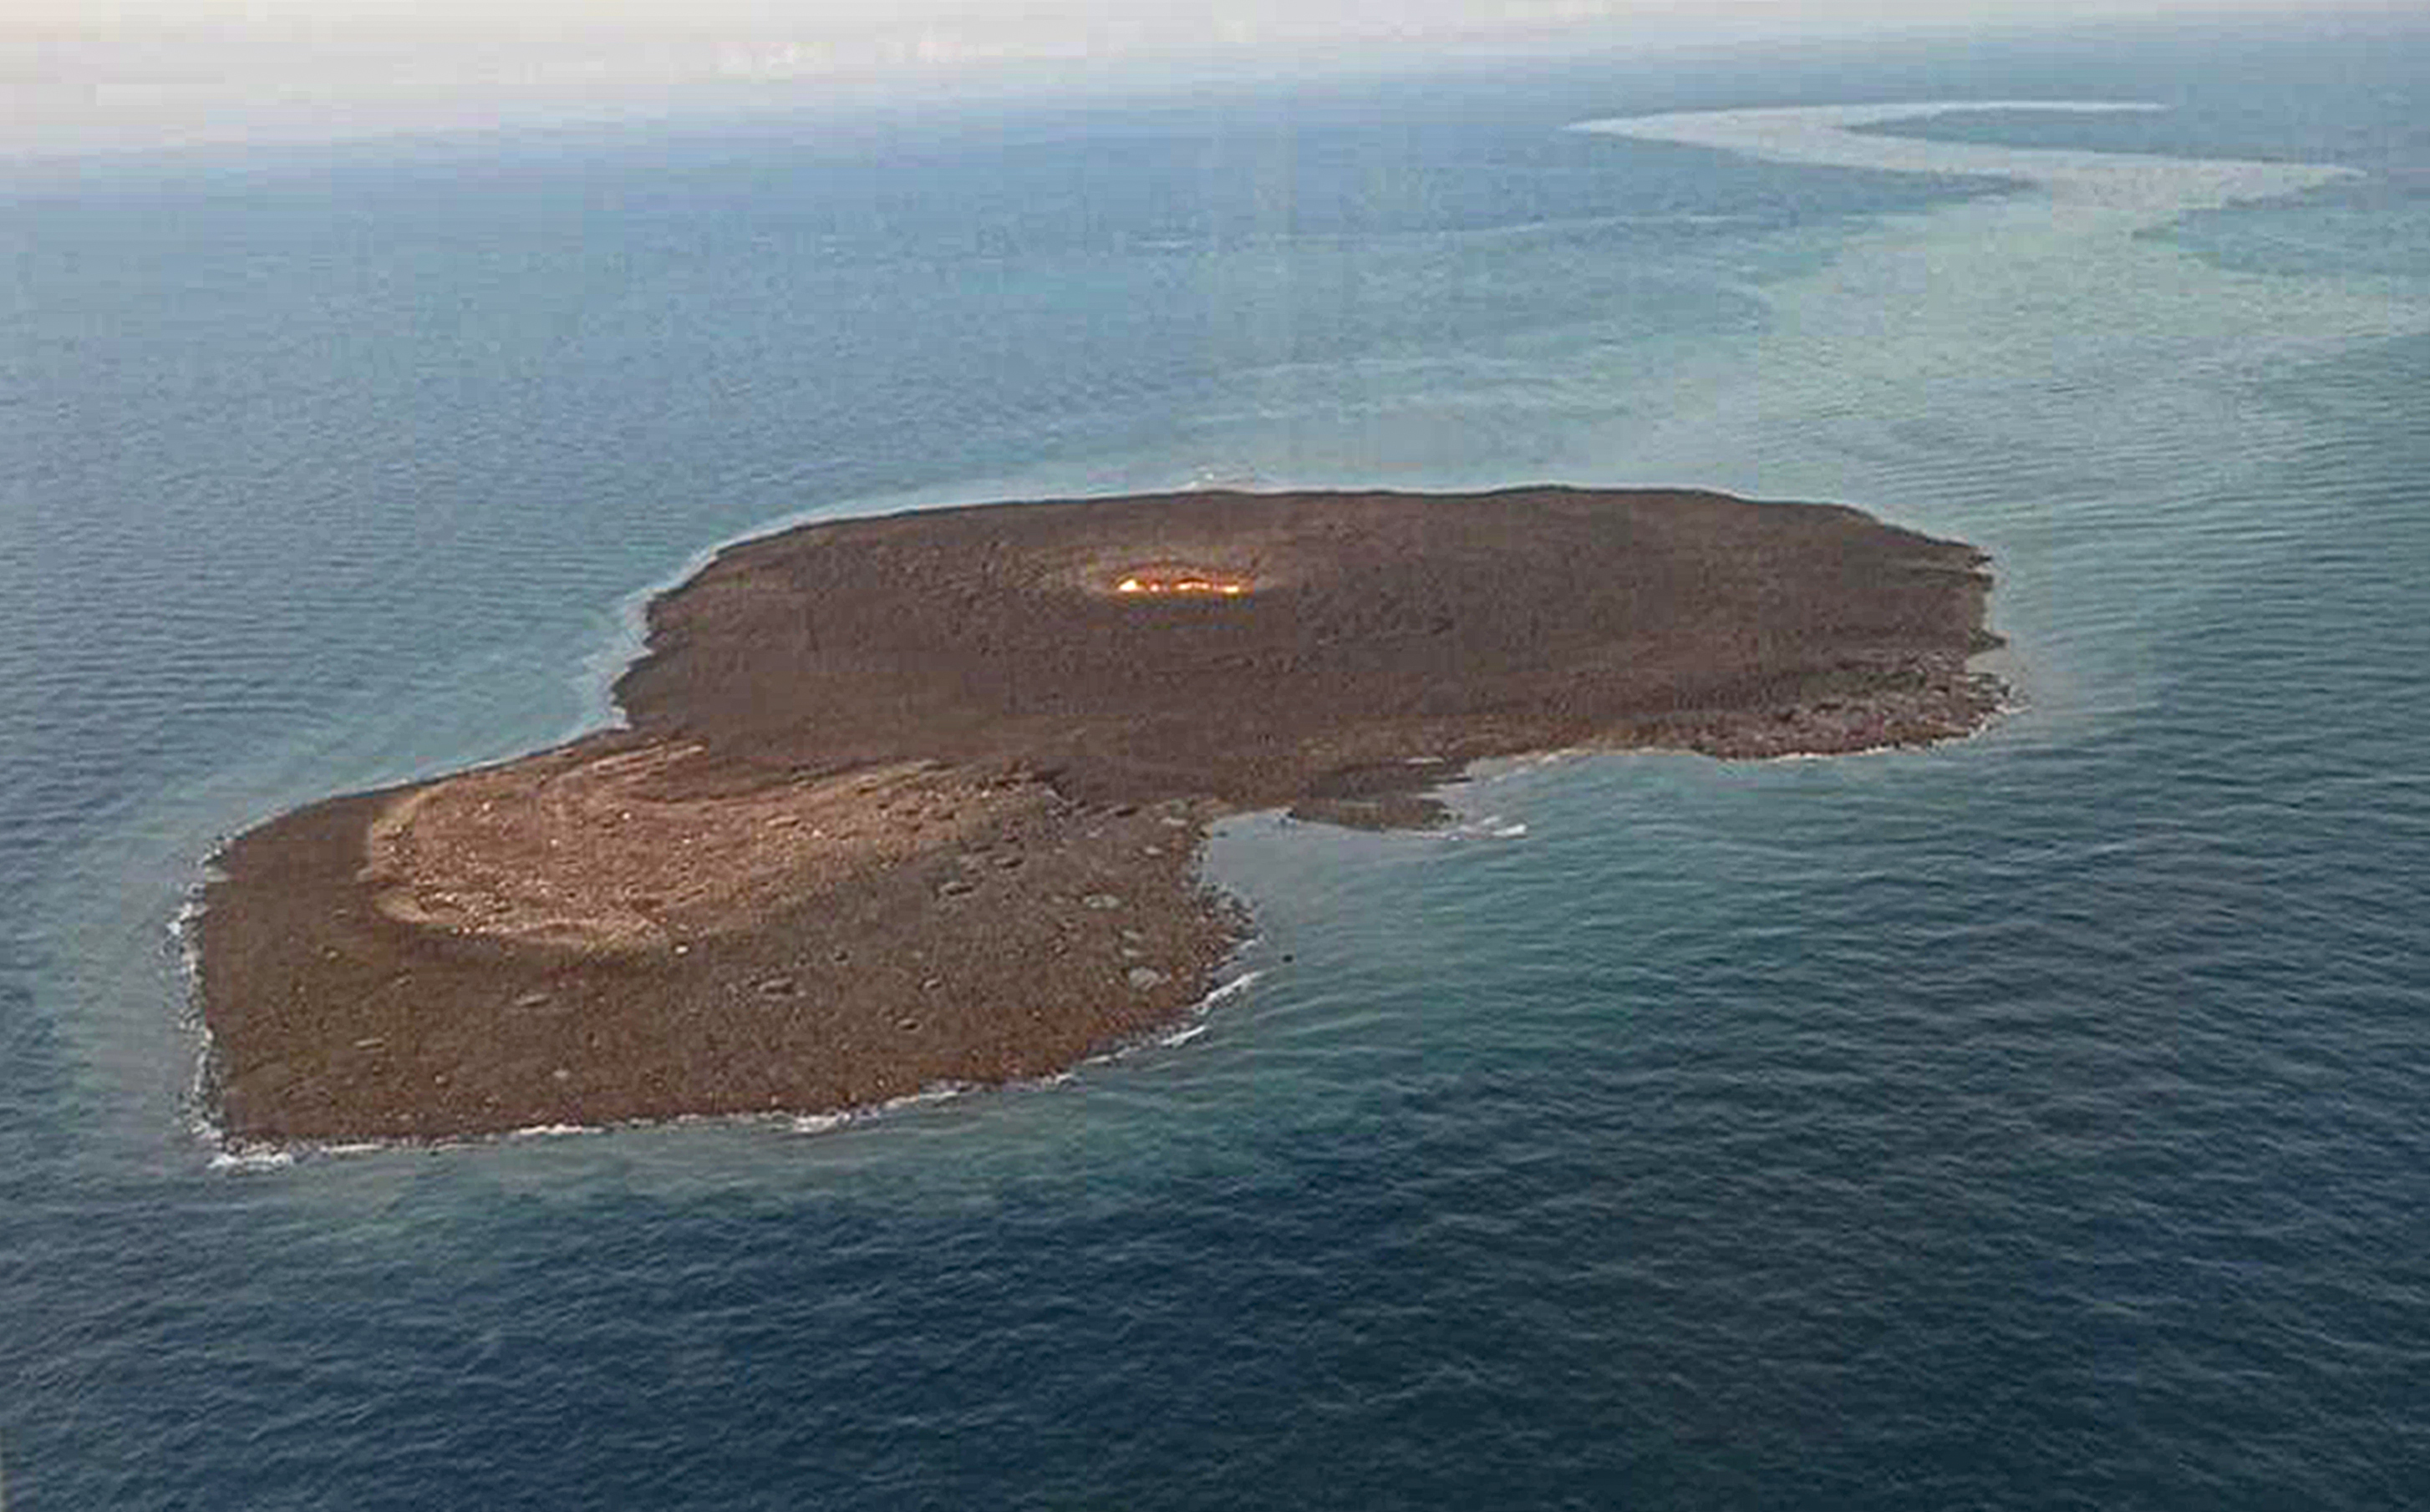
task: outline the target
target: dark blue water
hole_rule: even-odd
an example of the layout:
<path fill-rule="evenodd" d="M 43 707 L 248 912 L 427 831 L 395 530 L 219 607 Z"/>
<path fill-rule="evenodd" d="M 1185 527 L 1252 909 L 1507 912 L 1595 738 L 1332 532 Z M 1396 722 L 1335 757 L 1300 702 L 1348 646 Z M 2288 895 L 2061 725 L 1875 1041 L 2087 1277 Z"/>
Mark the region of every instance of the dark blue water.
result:
<path fill-rule="evenodd" d="M 2393 22 L 1476 70 L 1412 86 L 982 118 L 802 121 L 58 165 L 17 172 L 0 195 L 0 1467 L 14 1509 L 617 1506 L 2384 1507 L 2430 1488 L 2430 36 Z M 1446 838 L 1358 837 L 1250 819 L 1223 836 L 1215 873 L 1252 901 L 1258 976 L 1202 1030 L 1053 1086 L 943 1102 L 813 1136 L 778 1123 L 628 1131 L 440 1150 L 216 1162 L 188 1098 L 198 1046 L 171 927 L 216 839 L 293 803 L 552 740 L 601 715 L 636 598 L 718 540 L 798 513 L 1190 482 L 1688 482 L 1852 502 L 1995 553 L 2022 708 L 1957 747 L 1757 767 L 1660 756 L 1500 769 L 1459 798 L 1469 822 Z M 1563 130 L 1586 118 L 1741 106 L 1939 98 L 2134 98 L 2165 115 L 1996 112 L 1851 136 L 1799 125 L 1766 137 L 1765 156 Z M 2154 155 L 2103 170 L 2097 195 L 2032 153 L 1978 172 L 1890 173 L 1864 154 L 2013 147 Z M 2207 208 L 2199 158 L 2349 167 L 2272 197 Z"/>

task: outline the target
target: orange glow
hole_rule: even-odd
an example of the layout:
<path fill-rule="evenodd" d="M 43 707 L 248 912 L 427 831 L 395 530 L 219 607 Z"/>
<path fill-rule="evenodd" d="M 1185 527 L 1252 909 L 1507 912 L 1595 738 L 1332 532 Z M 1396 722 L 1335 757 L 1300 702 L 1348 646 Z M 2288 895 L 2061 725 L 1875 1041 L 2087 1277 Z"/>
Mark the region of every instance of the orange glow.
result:
<path fill-rule="evenodd" d="M 1246 580 L 1187 573 L 1142 572 L 1123 577 L 1113 588 L 1117 593 L 1130 595 L 1189 595 L 1236 597 L 1248 591 Z"/>

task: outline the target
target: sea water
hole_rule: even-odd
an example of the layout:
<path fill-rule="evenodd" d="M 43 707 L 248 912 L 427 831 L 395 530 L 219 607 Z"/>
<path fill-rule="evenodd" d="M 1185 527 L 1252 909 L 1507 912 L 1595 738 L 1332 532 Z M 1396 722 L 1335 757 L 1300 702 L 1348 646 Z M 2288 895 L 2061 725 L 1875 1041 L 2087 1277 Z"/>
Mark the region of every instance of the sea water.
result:
<path fill-rule="evenodd" d="M 2430 875 L 2430 35 L 2379 21 L 1469 70 L 1434 80 L 1126 106 L 675 125 L 22 167 L 0 206 L 0 1461 L 11 1507 L 827 1506 L 2395 1507 L 2430 1482 L 2430 1008 L 2420 878 Z M 220 839 L 297 802 L 525 750 L 601 721 L 642 598 L 717 543 L 787 519 L 1000 497 L 1222 484 L 1469 487 L 1542 479 L 1839 500 L 1989 549 L 2018 707 L 1986 736 L 1933 751 L 1750 766 L 1660 755 L 1501 762 L 1455 793 L 1463 822 L 1442 836 L 1367 836 L 1250 816 L 1223 828 L 1209 865 L 1257 913 L 1245 984 L 1163 1041 L 1036 1088 L 924 1102 L 866 1120 L 694 1124 L 420 1150 L 221 1157 L 201 1122 L 180 918 Z M 1918 117 L 1891 102 L 2024 102 Z"/>

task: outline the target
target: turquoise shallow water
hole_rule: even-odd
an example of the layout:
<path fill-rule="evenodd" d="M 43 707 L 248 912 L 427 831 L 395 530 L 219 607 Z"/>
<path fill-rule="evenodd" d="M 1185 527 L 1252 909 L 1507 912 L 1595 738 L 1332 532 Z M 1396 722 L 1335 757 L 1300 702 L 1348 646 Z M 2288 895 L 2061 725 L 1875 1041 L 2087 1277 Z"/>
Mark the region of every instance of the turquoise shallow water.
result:
<path fill-rule="evenodd" d="M 2430 872 L 2421 583 L 2430 573 L 2430 245 L 2422 239 L 2424 39 L 2387 25 L 2368 37 L 2141 36 L 2131 47 L 1988 46 L 1646 71 L 1613 62 L 1427 88 L 851 131 L 762 125 L 140 162 L 18 175 L 0 217 L 0 1425 L 12 1506 L 2401 1506 L 2430 1482 L 2430 1039 L 2418 878 Z M 1475 486 L 1544 476 L 1839 499 L 1991 549 L 2021 709 L 1983 738 L 1938 751 L 1746 767 L 1662 756 L 1510 764 L 1462 789 L 1453 835 L 1367 838 L 1250 818 L 1222 835 L 1211 866 L 1257 909 L 1257 977 L 1195 1035 L 1040 1088 L 931 1105 L 836 1132 L 710 1125 L 228 1169 L 191 1129 L 194 1045 L 170 926 L 217 837 L 311 796 L 528 748 L 597 719 L 639 596 L 717 541 L 797 513 L 1209 481 Z M 1816 115 L 1569 131 L 1580 120 L 1752 107 L 1951 98 L 2154 100 L 2163 114 L 1975 114 L 1842 133 Z"/>

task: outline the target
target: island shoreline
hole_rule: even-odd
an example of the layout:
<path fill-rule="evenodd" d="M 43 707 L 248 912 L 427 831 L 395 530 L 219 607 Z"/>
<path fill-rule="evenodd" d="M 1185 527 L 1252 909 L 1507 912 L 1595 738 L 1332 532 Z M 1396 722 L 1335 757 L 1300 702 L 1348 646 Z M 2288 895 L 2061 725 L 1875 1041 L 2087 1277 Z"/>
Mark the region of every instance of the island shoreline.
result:
<path fill-rule="evenodd" d="M 999 1083 L 939 1083 L 888 1100 L 811 1112 L 692 1113 L 579 1124 L 552 1123 L 435 1136 L 376 1136 L 347 1139 L 250 1140 L 232 1136 L 218 1120 L 218 1098 L 212 1085 L 211 1037 L 200 1002 L 198 931 L 206 882 L 196 881 L 172 927 L 180 946 L 191 1005 L 189 1019 L 200 1040 L 190 1095 L 192 1132 L 213 1155 L 214 1164 L 235 1169 L 285 1166 L 296 1158 L 372 1154 L 399 1149 L 438 1150 L 668 1127 L 712 1126 L 755 1127 L 804 1138 L 861 1126 L 911 1109 L 976 1095 L 1059 1087 L 1091 1067 L 1111 1065 L 1149 1049 L 1177 1047 L 1204 1032 L 1216 1005 L 1251 989 L 1267 974 L 1266 967 L 1246 968 L 1223 976 L 1182 1014 L 1059 1070 Z M 1840 752 L 1788 752 L 1773 756 L 1720 757 L 1685 746 L 1571 747 L 1490 757 L 1488 763 L 1523 764 L 1639 756 L 1683 756 L 1759 764 L 1850 759 L 1916 752 L 1914 744 L 1884 744 Z M 1960 745 L 1982 738 L 2024 706 L 2021 700 L 2003 701 L 1978 726 L 1936 744 Z M 1217 974 L 1237 966 L 1263 939 L 1252 926 L 1243 933 Z M 1268 818 L 1283 822 L 1328 822 L 1323 819 L 1299 821 L 1287 809 L 1276 808 L 1224 816 L 1225 821 Z M 1246 917 L 1254 917 L 1255 900 L 1218 887 L 1217 891 Z M 1444 778 L 1433 797 L 1479 780 L 1475 772 Z M 225 841 L 206 858 L 206 868 L 215 866 Z"/>
<path fill-rule="evenodd" d="M 1223 493 L 971 506 L 789 525 L 719 547 L 642 606 L 643 649 L 608 686 L 625 720 L 525 756 L 291 810 L 226 842 L 189 924 L 189 969 L 203 1035 L 197 1105 L 226 1152 L 445 1142 L 708 1118 L 848 1122 L 933 1092 L 1043 1081 L 1158 1038 L 1238 988 L 1219 977 L 1250 940 L 1245 902 L 1213 889 L 1202 863 L 1211 823 L 1267 810 L 1357 827 L 1409 827 L 1440 819 L 1440 790 L 1479 762 L 1561 751 L 1686 751 L 1740 760 L 1900 749 L 1976 733 L 2001 712 L 2004 684 L 1972 667 L 1991 648 L 1982 553 L 1886 525 L 1848 507 L 1752 503 L 1711 494 L 1531 488 L 1473 495 Z M 802 604 L 907 561 L 984 562 L 984 591 L 903 576 L 907 603 L 957 592 L 939 646 L 877 647 L 941 675 L 969 677 L 961 637 L 1024 633 L 1023 614 L 1097 633 L 1104 616 L 1087 595 L 1107 568 L 1071 541 L 1182 563 L 1253 538 L 1257 570 L 1233 567 L 1256 613 L 1295 615 L 1263 641 L 1222 622 L 1180 620 L 1139 642 L 1196 674 L 1259 654 L 1263 691 L 1333 687 L 1291 658 L 1368 655 L 1342 623 L 1407 654 L 1416 630 L 1333 588 L 1368 572 L 1379 600 L 1405 592 L 1390 553 L 1356 544 L 1360 530 L 1454 541 L 1427 568 L 1508 555 L 1469 514 L 1501 508 L 1523 524 L 1624 523 L 1684 562 L 1691 588 L 1810 636 L 1810 625 L 1697 578 L 1716 557 L 1671 514 L 1748 542 L 1774 574 L 1801 572 L 1799 552 L 1854 554 L 1853 582 L 1902 595 L 1900 656 L 1780 668 L 1752 656 L 1701 702 L 1573 708 L 1557 681 L 1524 706 L 1476 690 L 1409 684 L 1447 708 L 1386 709 L 1373 740 L 1362 710 L 1294 725 L 1262 747 L 1177 771 L 1171 740 L 1124 736 L 1187 705 L 1098 708 L 1096 680 L 1144 688 L 1127 646 L 1047 690 L 1072 729 L 1042 725 L 1017 701 L 974 719 L 951 701 L 802 734 L 802 708 L 774 706 L 755 679 L 771 625 L 788 633 Z M 1406 595 L 1480 616 L 1487 671 L 1521 667 L 1534 641 L 1499 624 L 1518 610 L 1456 581 Z M 1576 633 L 1574 605 L 1521 626 L 1580 665 L 1602 668 L 1601 623 Z M 1007 1028 L 1024 947 L 1085 962 L 1049 970 L 1026 1028 Z M 867 674 L 870 646 L 834 644 L 782 645 L 774 660 L 797 672 L 832 656 Z M 383 869 L 374 837 L 399 804 L 416 853 Z M 922 964 L 848 965 L 871 942 L 899 945 Z M 679 868 L 659 855 L 732 837 L 727 849 Z M 847 703 L 832 678 L 812 705 L 824 722 Z M 881 677 L 870 686 L 909 706 L 921 696 Z M 850 566 L 818 565 L 840 540 L 854 542 Z M 984 624 L 990 592 L 1020 612 Z M 704 1060 L 673 1023 L 723 1049 Z M 1589 738 L 1529 744 L 1528 731 L 1582 733 Z M 1835 635 L 1854 610 L 1808 616 Z M 808 1061 L 859 1070 L 804 1080 Z M 857 934 L 835 921 L 854 907 L 873 921 Z M 825 820 L 815 843 L 774 842 Z M 814 938 L 836 969 L 804 963 Z M 638 840 L 598 838 L 659 821 Z M 287 992 L 267 1024 L 265 985 Z"/>

